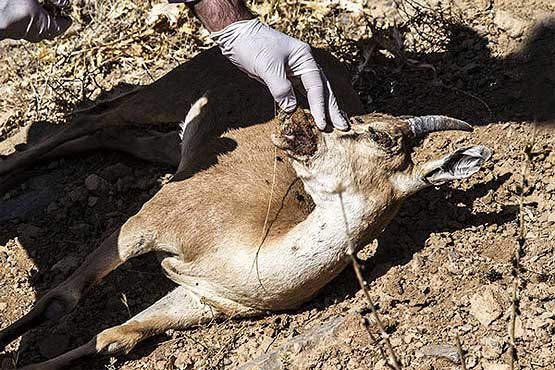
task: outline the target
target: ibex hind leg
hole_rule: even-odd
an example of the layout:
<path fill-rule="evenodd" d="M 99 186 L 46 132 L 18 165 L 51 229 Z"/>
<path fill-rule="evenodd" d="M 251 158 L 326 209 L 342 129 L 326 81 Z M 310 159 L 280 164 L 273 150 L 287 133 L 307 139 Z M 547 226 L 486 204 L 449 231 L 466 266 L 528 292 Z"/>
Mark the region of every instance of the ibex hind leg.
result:
<path fill-rule="evenodd" d="M 110 236 L 94 251 L 84 261 L 71 276 L 40 299 L 28 313 L 11 325 L 0 332 L 0 352 L 9 343 L 29 330 L 47 321 L 57 319 L 72 311 L 86 290 L 100 281 L 107 275 L 130 258 L 152 251 L 156 246 L 143 234 L 137 231 L 137 227 L 132 220 L 142 223 L 137 215 Z"/>
<path fill-rule="evenodd" d="M 180 286 L 145 310 L 121 325 L 104 330 L 85 344 L 60 356 L 45 362 L 25 367 L 24 370 L 56 370 L 66 368 L 84 358 L 97 355 L 106 356 L 121 353 L 127 353 L 141 341 L 149 337 L 160 334 L 170 329 L 184 329 L 206 323 L 218 318 L 221 314 L 209 306 L 204 304 L 184 287 Z"/>
<path fill-rule="evenodd" d="M 178 166 L 180 162 L 180 153 L 179 138 L 177 130 L 169 133 L 164 133 L 152 131 L 146 132 L 129 128 L 107 129 L 100 130 L 95 133 L 67 142 L 46 153 L 39 161 L 48 161 L 54 159 L 97 150 L 111 150 L 129 154 L 137 158 L 145 160 L 149 162 L 167 164 L 174 167 Z M 5 176 L 0 176 L 0 193 L 6 192 L 34 174 L 33 170 L 29 169 L 16 170 Z"/>

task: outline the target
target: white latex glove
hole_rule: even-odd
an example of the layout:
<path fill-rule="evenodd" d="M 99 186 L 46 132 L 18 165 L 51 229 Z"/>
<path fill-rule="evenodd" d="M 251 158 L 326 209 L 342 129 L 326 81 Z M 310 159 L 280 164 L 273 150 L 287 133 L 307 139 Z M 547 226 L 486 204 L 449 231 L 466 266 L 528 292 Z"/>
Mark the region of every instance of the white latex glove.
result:
<path fill-rule="evenodd" d="M 7 38 L 14 39 L 23 39 L 33 42 L 37 42 L 46 39 L 52 39 L 67 30 L 71 24 L 71 20 L 66 17 L 58 16 L 49 14 L 37 0 L 0 0 L 0 40 Z M 52 5 L 61 9 L 69 4 L 69 0 L 48 0 Z"/>
<path fill-rule="evenodd" d="M 223 53 L 232 63 L 252 77 L 266 84 L 279 107 L 289 113 L 293 112 L 297 106 L 297 102 L 292 85 L 288 78 L 292 76 L 300 76 L 306 90 L 311 112 L 319 129 L 325 129 L 329 119 L 334 127 L 345 131 L 349 128 L 348 121 L 344 113 L 340 110 L 328 80 L 317 64 L 312 54 L 311 47 L 307 44 L 273 29 L 255 18 L 230 24 L 222 30 L 211 34 L 211 38 L 218 44 Z"/>

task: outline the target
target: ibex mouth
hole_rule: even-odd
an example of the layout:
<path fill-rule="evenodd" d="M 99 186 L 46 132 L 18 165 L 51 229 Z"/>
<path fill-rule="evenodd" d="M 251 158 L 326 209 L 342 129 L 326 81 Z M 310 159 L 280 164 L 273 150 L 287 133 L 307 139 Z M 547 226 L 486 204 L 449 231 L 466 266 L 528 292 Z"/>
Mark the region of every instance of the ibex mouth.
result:
<path fill-rule="evenodd" d="M 291 114 L 280 112 L 277 118 L 279 127 L 277 133 L 273 135 L 272 139 L 275 145 L 281 149 L 286 150 L 292 155 L 305 157 L 314 155 L 317 149 L 318 137 L 316 131 L 316 127 L 312 115 L 308 112 L 302 109 L 298 109 Z"/>

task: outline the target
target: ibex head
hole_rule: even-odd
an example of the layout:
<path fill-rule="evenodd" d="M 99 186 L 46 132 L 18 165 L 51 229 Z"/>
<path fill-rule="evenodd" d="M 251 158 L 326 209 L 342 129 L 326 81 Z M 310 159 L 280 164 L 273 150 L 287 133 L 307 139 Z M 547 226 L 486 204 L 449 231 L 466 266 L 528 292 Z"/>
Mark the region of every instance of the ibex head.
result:
<path fill-rule="evenodd" d="M 438 131 L 455 130 L 472 131 L 472 127 L 465 122 L 444 116 L 429 116 L 405 118 L 397 118 L 385 115 L 370 114 L 353 118 L 351 130 L 344 132 L 336 130 L 332 132 L 321 132 L 314 128 L 308 113 L 299 110 L 282 125 L 280 133 L 273 136 L 274 144 L 287 152 L 298 175 L 304 180 L 310 193 L 311 183 L 316 183 L 320 192 L 335 193 L 339 191 L 369 193 L 379 192 L 384 193 L 394 192 L 401 197 L 410 195 L 428 186 L 468 177 L 478 171 L 483 163 L 490 158 L 491 152 L 488 148 L 481 146 L 462 148 L 443 158 L 414 166 L 411 158 L 412 150 L 429 133 Z"/>

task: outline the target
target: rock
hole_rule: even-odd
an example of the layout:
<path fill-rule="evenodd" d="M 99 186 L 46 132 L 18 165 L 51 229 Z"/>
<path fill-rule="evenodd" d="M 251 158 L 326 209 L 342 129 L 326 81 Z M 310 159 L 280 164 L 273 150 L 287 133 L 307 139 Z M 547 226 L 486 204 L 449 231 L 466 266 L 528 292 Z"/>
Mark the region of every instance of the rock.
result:
<path fill-rule="evenodd" d="M 68 193 L 69 199 L 73 202 L 81 202 L 86 200 L 87 198 L 87 191 L 81 187 L 78 188 L 73 190 L 72 190 Z"/>
<path fill-rule="evenodd" d="M 98 190 L 98 189 L 100 185 L 100 178 L 99 176 L 95 174 L 90 174 L 85 180 L 85 185 L 87 189 L 88 190 L 92 192 Z"/>
<path fill-rule="evenodd" d="M 314 362 L 314 359 L 327 355 L 330 351 L 334 351 L 341 347 L 350 349 L 354 347 L 361 347 L 367 344 L 368 340 L 368 335 L 364 326 L 362 318 L 357 312 L 351 312 L 344 317 L 333 318 L 325 323 L 309 330 L 305 333 L 292 338 L 285 343 L 274 350 L 244 364 L 237 369 L 240 370 L 274 370 L 290 368 L 310 368 L 309 364 Z M 288 358 L 288 362 L 284 365 L 282 358 Z"/>
<path fill-rule="evenodd" d="M 460 363 L 460 357 L 457 348 L 452 345 L 448 345 L 442 344 L 440 345 L 428 345 L 424 346 L 417 351 L 416 354 L 417 357 L 433 357 L 437 358 L 439 357 L 446 358 L 455 363 Z"/>
<path fill-rule="evenodd" d="M 89 197 L 88 201 L 88 205 L 89 207 L 93 207 L 97 204 L 98 200 L 98 197 Z"/>
<path fill-rule="evenodd" d="M 501 10 L 496 10 L 493 22 L 501 29 L 507 32 L 508 35 L 514 38 L 522 36 L 527 26 L 526 21 L 514 15 L 507 11 Z"/>
<path fill-rule="evenodd" d="M 134 173 L 131 168 L 121 163 L 116 163 L 116 164 L 109 166 L 105 168 L 100 172 L 100 176 L 105 179 L 111 183 L 115 183 L 117 180 L 126 176 L 130 176 Z"/>
<path fill-rule="evenodd" d="M 60 355 L 66 351 L 68 347 L 69 341 L 68 337 L 64 335 L 58 334 L 54 334 L 45 336 L 40 340 L 39 345 L 39 351 L 41 355 L 47 358 L 53 358 Z"/>
<path fill-rule="evenodd" d="M 23 237 L 28 238 L 35 239 L 40 236 L 40 235 L 43 231 L 42 229 L 38 227 L 31 224 L 21 224 L 17 226 L 17 233 Z"/>
<path fill-rule="evenodd" d="M 174 364 L 175 367 L 180 370 L 190 370 L 194 368 L 193 364 L 194 365 L 190 355 L 185 351 L 180 351 L 176 353 L 176 358 Z"/>
<path fill-rule="evenodd" d="M 480 340 L 480 342 L 482 345 L 482 353 L 485 359 L 492 360 L 496 360 L 502 355 L 503 351 L 503 341 L 499 338 L 485 337 Z"/>
<path fill-rule="evenodd" d="M 502 308 L 496 296 L 497 290 L 490 285 L 485 287 L 480 291 L 474 294 L 470 300 L 471 307 L 470 308 L 470 312 L 483 326 L 487 327 L 494 321 L 502 315 Z"/>
<path fill-rule="evenodd" d="M 119 178 L 116 183 L 116 190 L 119 192 L 125 192 L 129 190 L 135 183 L 135 178 L 131 176 L 124 176 L 126 177 Z"/>
<path fill-rule="evenodd" d="M 57 203 L 54 201 L 49 204 L 47 208 L 47 213 L 50 214 L 56 212 L 58 209 L 59 208 Z"/>
<path fill-rule="evenodd" d="M 506 364 L 494 363 L 485 363 L 483 366 L 484 370 L 510 370 L 510 366 Z"/>
<path fill-rule="evenodd" d="M 90 174 L 85 180 L 85 185 L 88 191 L 96 195 L 98 195 L 108 192 L 106 191 L 110 188 L 110 184 L 105 180 L 101 177 L 95 174 Z"/>
<path fill-rule="evenodd" d="M 515 333 L 515 338 L 519 338 L 523 337 L 525 333 L 525 328 L 524 330 L 523 325 L 521 317 L 518 314 L 515 319 L 515 330 L 514 335 Z M 507 324 L 507 332 L 510 332 L 511 328 L 511 324 L 510 320 Z"/>
<path fill-rule="evenodd" d="M 470 369 L 474 368 L 478 364 L 478 360 L 475 356 L 471 355 L 467 355 L 465 358 L 467 368 Z"/>
<path fill-rule="evenodd" d="M 74 270 L 78 267 L 79 263 L 79 259 L 77 257 L 71 256 L 66 256 L 56 263 L 51 269 L 53 271 L 58 271 L 62 273 L 66 273 L 70 272 Z"/>

